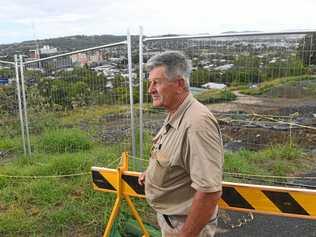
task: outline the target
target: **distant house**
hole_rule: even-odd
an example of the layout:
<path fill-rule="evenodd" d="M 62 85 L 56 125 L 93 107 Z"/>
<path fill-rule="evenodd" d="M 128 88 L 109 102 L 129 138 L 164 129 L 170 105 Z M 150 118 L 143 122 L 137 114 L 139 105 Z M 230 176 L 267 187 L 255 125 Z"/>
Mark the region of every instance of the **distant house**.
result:
<path fill-rule="evenodd" d="M 48 54 L 46 55 L 53 54 L 57 54 L 58 51 L 57 48 L 50 47 L 49 45 L 45 45 L 41 48 L 40 49 L 40 53 L 43 54 Z"/>
<path fill-rule="evenodd" d="M 113 83 L 111 81 L 107 81 L 106 84 L 106 88 L 111 89 L 113 88 Z"/>
<path fill-rule="evenodd" d="M 215 68 L 215 70 L 219 70 L 224 71 L 229 69 L 233 67 L 235 65 L 231 64 L 224 64 L 226 65 L 219 66 Z"/>
<path fill-rule="evenodd" d="M 47 57 L 49 56 L 56 55 L 58 52 L 57 48 L 54 48 L 48 45 L 44 45 L 42 48 L 38 49 L 29 50 L 29 56 L 28 54 L 29 59 L 27 60 L 34 60 Z"/>
<path fill-rule="evenodd" d="M 210 82 L 202 85 L 201 86 L 202 88 L 211 89 L 222 89 L 226 88 L 226 85 L 225 84 L 217 83 Z"/>
<path fill-rule="evenodd" d="M 105 55 L 101 52 L 99 51 L 95 51 L 97 52 L 87 53 L 79 53 L 71 55 L 70 57 L 73 64 L 79 64 L 81 67 L 87 64 L 88 65 L 96 64 L 100 63 L 105 60 Z"/>

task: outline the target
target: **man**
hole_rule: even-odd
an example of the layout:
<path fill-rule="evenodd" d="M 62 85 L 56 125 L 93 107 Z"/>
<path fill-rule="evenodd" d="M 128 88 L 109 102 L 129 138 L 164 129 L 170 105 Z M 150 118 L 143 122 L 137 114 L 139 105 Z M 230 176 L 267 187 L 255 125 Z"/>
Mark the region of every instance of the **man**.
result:
<path fill-rule="evenodd" d="M 148 91 L 152 97 L 154 107 L 162 107 L 166 109 L 168 114 L 162 127 L 153 140 L 153 146 L 148 167 L 138 180 L 140 184 L 145 184 L 145 194 L 148 202 L 157 212 L 158 222 L 161 228 L 162 236 L 169 237 L 207 237 L 214 236 L 217 222 L 218 202 L 221 196 L 222 184 L 223 148 L 220 130 L 216 120 L 207 107 L 198 102 L 191 94 L 189 88 L 189 79 L 191 72 L 191 67 L 190 63 L 183 54 L 176 52 L 166 52 L 152 57 L 146 65 L 149 72 L 149 86 Z"/>

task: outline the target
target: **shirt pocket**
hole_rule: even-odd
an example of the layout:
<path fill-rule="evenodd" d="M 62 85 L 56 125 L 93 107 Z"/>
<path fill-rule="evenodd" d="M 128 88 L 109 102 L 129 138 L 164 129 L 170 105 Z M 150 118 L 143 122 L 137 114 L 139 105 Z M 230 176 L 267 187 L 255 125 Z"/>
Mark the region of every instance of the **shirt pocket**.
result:
<path fill-rule="evenodd" d="M 170 162 L 169 158 L 163 153 L 159 151 L 156 151 L 154 155 L 153 153 L 152 164 L 152 168 L 150 171 L 150 177 L 154 185 L 161 186 L 161 187 L 165 185 L 169 178 L 171 169 Z"/>

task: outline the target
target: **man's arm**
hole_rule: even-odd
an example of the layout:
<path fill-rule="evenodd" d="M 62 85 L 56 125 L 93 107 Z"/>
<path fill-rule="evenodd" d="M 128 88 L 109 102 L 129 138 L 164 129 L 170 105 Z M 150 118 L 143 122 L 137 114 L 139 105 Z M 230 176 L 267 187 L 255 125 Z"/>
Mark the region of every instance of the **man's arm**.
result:
<path fill-rule="evenodd" d="M 180 233 L 180 237 L 194 237 L 198 236 L 201 231 L 206 224 L 208 223 L 216 208 L 218 201 L 220 198 L 222 193 L 221 191 L 212 193 L 208 193 L 197 191 L 195 195 L 194 196 L 192 206 L 187 218 L 182 228 Z"/>

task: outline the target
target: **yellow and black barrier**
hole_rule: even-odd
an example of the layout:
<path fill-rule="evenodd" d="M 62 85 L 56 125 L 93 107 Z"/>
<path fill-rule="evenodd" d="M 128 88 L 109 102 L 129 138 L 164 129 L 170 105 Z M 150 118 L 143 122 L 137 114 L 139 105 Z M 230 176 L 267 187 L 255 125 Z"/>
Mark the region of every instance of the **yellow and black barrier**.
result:
<path fill-rule="evenodd" d="M 117 216 L 118 216 L 122 199 L 125 198 L 133 216 L 139 224 L 141 229 L 143 233 L 143 237 L 149 237 L 149 234 L 144 225 L 141 218 L 129 196 L 134 196 L 129 194 L 129 192 L 134 192 L 132 188 L 128 188 L 123 180 L 124 180 L 123 176 L 124 176 L 128 169 L 128 155 L 126 151 L 122 155 L 121 161 L 119 167 L 116 169 L 111 169 L 95 167 L 92 167 L 93 186 L 95 190 L 106 192 L 112 192 L 116 193 L 117 197 L 108 222 L 104 232 L 104 237 L 109 237 L 111 232 L 112 227 Z M 137 180 L 137 176 L 132 176 L 136 177 Z"/>
<path fill-rule="evenodd" d="M 289 188 L 270 186 L 223 182 L 223 192 L 222 197 L 219 203 L 220 208 L 229 210 L 242 211 L 282 216 L 310 219 L 316 220 L 316 190 L 293 188 Z M 123 195 L 126 199 L 129 206 L 131 207 L 132 213 L 144 232 L 144 237 L 148 235 L 136 210 L 129 197 L 130 196 L 145 198 L 144 186 L 138 185 L 139 172 L 127 171 L 128 161 L 127 153 L 123 153 L 121 165 L 118 169 L 112 169 L 97 167 L 92 167 L 93 186 L 95 190 L 105 192 L 112 192 L 117 194 L 117 202 L 119 195 Z M 108 236 L 106 233 L 108 228 L 110 229 L 113 223 L 112 215 L 117 205 L 116 201 L 106 230 L 104 236 Z"/>

